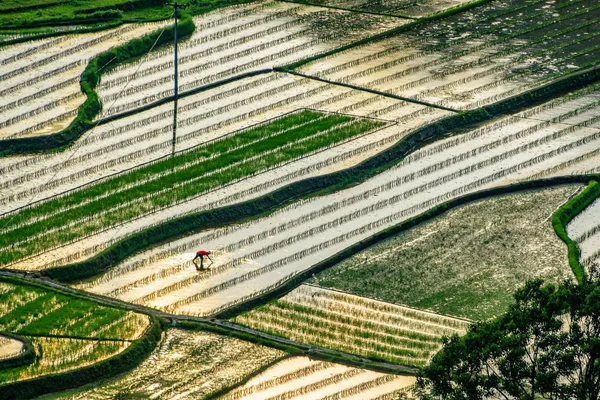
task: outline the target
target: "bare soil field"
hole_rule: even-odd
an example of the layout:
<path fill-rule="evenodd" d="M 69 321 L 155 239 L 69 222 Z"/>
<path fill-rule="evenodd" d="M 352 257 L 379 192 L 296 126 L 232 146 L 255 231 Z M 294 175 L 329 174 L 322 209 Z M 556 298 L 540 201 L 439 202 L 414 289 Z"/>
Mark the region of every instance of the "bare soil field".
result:
<path fill-rule="evenodd" d="M 572 186 L 502 196 L 464 206 L 379 244 L 316 276 L 311 282 L 324 286 L 348 291 L 359 295 L 372 296 L 391 302 L 429 309 L 446 314 L 481 320 L 501 314 L 512 301 L 512 293 L 528 279 L 537 278 L 555 282 L 574 278 L 567 259 L 567 249 L 554 232 L 549 216 L 579 188 Z"/>

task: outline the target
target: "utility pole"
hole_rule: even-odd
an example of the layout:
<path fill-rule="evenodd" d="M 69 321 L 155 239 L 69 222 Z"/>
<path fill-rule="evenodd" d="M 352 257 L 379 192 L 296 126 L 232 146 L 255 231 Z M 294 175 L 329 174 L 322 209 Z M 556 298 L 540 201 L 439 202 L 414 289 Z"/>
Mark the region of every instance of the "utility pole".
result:
<path fill-rule="evenodd" d="M 175 153 L 176 139 L 177 115 L 178 95 L 178 47 L 177 26 L 178 8 L 184 5 L 175 2 L 166 4 L 174 7 L 174 73 L 174 101 L 173 124 L 172 153 L 173 157 Z"/>

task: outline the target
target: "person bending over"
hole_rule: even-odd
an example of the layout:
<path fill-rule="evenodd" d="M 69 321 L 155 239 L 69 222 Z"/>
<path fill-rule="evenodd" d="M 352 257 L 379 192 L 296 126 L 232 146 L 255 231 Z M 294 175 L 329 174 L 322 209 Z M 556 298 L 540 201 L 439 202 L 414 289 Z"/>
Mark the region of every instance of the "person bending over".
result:
<path fill-rule="evenodd" d="M 195 265 L 197 270 L 204 270 L 204 264 L 203 266 L 204 258 L 205 257 L 207 257 L 211 262 L 212 265 L 213 261 L 210 257 L 210 251 L 201 250 L 196 253 L 196 257 L 192 260 Z M 197 261 L 198 257 L 200 260 L 200 266 L 198 267 Z"/>

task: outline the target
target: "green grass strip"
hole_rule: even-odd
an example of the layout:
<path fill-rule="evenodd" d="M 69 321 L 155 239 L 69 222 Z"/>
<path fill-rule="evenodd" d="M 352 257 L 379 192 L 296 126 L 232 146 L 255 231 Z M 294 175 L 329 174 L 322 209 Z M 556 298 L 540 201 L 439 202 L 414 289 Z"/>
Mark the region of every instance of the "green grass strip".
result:
<path fill-rule="evenodd" d="M 558 209 L 552 216 L 552 224 L 557 235 L 567 246 L 568 250 L 568 258 L 570 266 L 577 279 L 580 284 L 584 284 L 587 280 L 587 275 L 584 267 L 580 261 L 580 250 L 578 244 L 568 236 L 567 229 L 568 224 L 579 214 L 600 196 L 600 184 L 596 181 L 591 181 L 587 187 L 580 193 Z"/>

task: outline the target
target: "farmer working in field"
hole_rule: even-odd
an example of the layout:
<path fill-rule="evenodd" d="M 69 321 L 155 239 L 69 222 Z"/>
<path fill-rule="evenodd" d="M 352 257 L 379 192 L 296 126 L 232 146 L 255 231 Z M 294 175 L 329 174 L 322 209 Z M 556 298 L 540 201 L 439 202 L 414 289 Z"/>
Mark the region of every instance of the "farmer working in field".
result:
<path fill-rule="evenodd" d="M 203 270 L 204 268 L 203 263 L 204 257 L 208 257 L 208 258 L 211 262 L 212 265 L 213 261 L 209 256 L 210 252 L 203 250 L 199 250 L 196 254 L 195 258 L 192 260 L 195 265 L 197 270 Z M 200 267 L 197 266 L 199 265 L 195 262 L 199 257 L 200 259 Z"/>

